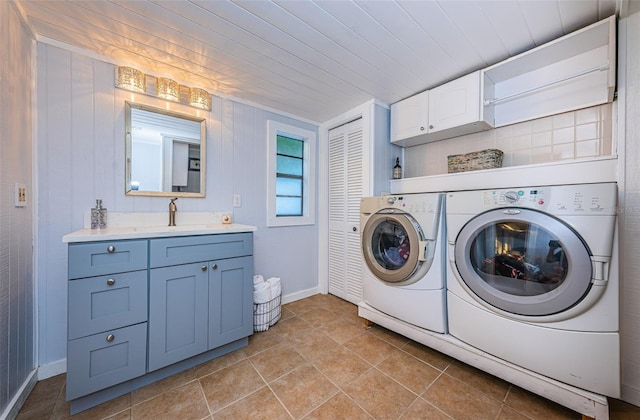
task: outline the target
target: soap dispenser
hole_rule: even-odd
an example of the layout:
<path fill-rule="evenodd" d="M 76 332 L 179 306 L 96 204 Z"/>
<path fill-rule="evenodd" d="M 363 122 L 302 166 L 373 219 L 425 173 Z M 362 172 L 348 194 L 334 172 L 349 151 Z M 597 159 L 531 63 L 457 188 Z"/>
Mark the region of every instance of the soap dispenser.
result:
<path fill-rule="evenodd" d="M 96 207 L 91 209 L 91 229 L 99 229 L 106 228 L 107 224 L 106 225 L 107 213 L 107 209 L 102 206 L 102 200 L 97 198 L 96 203 Z"/>
<path fill-rule="evenodd" d="M 397 156 L 395 165 L 393 168 L 393 179 L 401 179 L 402 177 L 402 168 L 399 162 L 399 158 Z"/>

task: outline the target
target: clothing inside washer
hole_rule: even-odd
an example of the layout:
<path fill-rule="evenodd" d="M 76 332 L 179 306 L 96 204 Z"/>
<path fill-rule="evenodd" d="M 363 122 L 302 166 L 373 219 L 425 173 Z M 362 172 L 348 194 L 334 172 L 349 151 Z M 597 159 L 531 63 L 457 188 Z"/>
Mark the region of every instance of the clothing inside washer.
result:
<path fill-rule="evenodd" d="M 549 232 L 542 227 L 534 224 L 518 221 L 504 221 L 486 227 L 474 238 L 471 247 L 471 263 L 478 274 L 486 283 L 503 292 L 522 296 L 532 296 L 546 293 L 560 286 L 567 276 L 568 262 L 563 251 L 562 244 Z"/>
<path fill-rule="evenodd" d="M 382 267 L 391 270 L 396 270 L 404 266 L 410 254 L 410 243 L 408 235 L 403 226 L 393 220 L 389 219 L 379 224 L 374 231 L 372 237 L 372 243 L 373 253 L 376 260 Z"/>

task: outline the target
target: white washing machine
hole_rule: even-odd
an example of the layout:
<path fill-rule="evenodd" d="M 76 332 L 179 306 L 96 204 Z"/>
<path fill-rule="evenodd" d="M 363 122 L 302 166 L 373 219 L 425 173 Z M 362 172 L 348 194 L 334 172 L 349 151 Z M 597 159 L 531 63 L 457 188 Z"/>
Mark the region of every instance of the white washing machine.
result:
<path fill-rule="evenodd" d="M 362 198 L 360 219 L 363 262 L 363 301 L 377 310 L 400 320 L 431 331 L 442 333 L 446 332 L 446 288 L 444 282 L 445 244 L 443 215 L 444 195 L 439 193 L 394 195 Z"/>
<path fill-rule="evenodd" d="M 608 396 L 620 398 L 619 290 L 617 262 L 616 207 L 617 188 L 615 183 L 602 183 L 453 192 L 447 194 L 447 297 L 449 330 L 451 335 L 483 351 L 537 373 L 586 390 Z"/>

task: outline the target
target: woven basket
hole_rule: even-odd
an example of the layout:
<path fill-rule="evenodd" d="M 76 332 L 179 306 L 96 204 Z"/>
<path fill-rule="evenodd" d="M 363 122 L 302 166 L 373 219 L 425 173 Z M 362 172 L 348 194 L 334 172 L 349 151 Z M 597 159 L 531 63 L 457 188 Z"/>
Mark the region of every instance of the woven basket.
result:
<path fill-rule="evenodd" d="M 267 302 L 263 303 L 253 303 L 254 328 L 254 332 L 266 331 L 280 319 L 281 315 L 281 294 Z"/>
<path fill-rule="evenodd" d="M 448 161 L 448 173 L 453 173 L 471 171 L 485 169 L 498 168 L 502 167 L 503 152 L 496 149 L 487 149 L 480 151 L 464 154 L 450 155 L 447 157 Z"/>

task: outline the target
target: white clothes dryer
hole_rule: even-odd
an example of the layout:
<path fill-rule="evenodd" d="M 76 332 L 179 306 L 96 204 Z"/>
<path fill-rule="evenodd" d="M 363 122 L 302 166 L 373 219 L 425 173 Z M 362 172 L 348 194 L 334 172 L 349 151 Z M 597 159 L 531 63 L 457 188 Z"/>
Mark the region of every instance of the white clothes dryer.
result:
<path fill-rule="evenodd" d="M 360 219 L 363 262 L 363 298 L 366 303 L 379 311 L 403 321 L 428 330 L 441 333 L 446 332 L 446 308 L 445 304 L 446 290 L 444 283 L 444 228 L 443 215 L 444 195 L 439 193 L 369 197 L 361 199 L 361 210 Z"/>
<path fill-rule="evenodd" d="M 617 189 L 615 183 L 603 183 L 452 192 L 447 194 L 447 288 L 448 318 L 450 334 L 472 346 L 534 372 L 589 391 L 618 398 L 620 394 L 619 294 L 616 236 L 616 205 Z"/>

